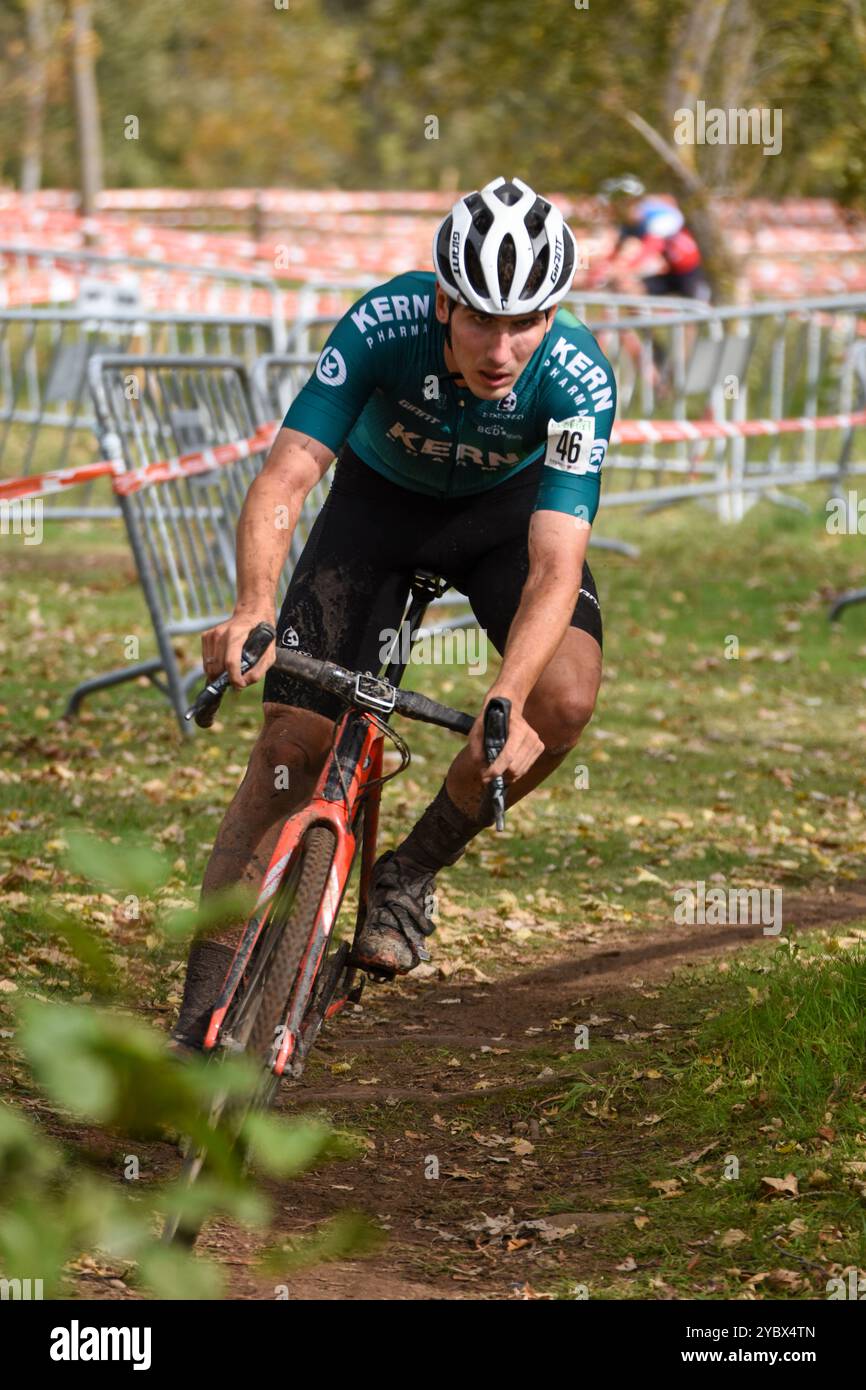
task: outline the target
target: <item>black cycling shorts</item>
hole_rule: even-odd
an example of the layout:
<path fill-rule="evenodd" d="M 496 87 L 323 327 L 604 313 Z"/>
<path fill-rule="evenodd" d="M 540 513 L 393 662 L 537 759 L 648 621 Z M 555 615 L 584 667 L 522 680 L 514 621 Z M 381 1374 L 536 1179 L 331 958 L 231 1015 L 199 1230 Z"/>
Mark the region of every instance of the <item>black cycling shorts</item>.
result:
<path fill-rule="evenodd" d="M 662 274 L 644 277 L 643 283 L 647 294 L 655 296 L 669 295 L 692 298 L 709 303 L 712 295 L 711 287 L 702 269 L 698 267 L 692 270 L 684 272 L 669 271 Z"/>
<path fill-rule="evenodd" d="M 393 484 L 344 447 L 337 461 L 330 491 L 315 521 L 289 584 L 278 620 L 277 642 L 358 671 L 380 672 L 384 629 L 399 629 L 416 566 L 432 570 L 467 597 L 477 620 L 501 655 L 529 571 L 528 528 L 544 465 L 542 458 L 490 491 L 443 501 Z M 271 668 L 265 677 L 263 700 L 306 708 L 337 720 L 345 707 L 338 698 Z M 601 610 L 592 574 L 585 564 L 581 592 L 570 623 L 603 644 Z"/>

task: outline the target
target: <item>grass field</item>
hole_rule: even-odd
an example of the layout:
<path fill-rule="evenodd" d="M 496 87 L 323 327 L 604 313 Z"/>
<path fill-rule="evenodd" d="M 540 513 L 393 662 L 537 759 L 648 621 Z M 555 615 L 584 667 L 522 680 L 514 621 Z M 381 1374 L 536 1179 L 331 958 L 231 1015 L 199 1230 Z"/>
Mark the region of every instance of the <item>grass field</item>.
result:
<path fill-rule="evenodd" d="M 572 947 L 668 930 L 675 935 L 674 892 L 683 885 L 781 889 L 785 899 L 827 902 L 862 879 L 866 832 L 866 604 L 831 628 L 826 617 L 829 596 L 865 581 L 862 538 L 827 535 L 821 494 L 812 491 L 809 516 L 760 504 L 735 528 L 719 528 L 711 512 L 693 504 L 646 519 L 611 513 L 599 530 L 640 544 L 640 560 L 591 553 L 605 618 L 605 676 L 597 714 L 582 741 L 546 785 L 511 811 L 506 835 L 485 834 L 440 885 L 436 967 L 456 978 L 503 978 Z M 599 1277 L 592 1293 L 615 1297 L 817 1296 L 827 1269 L 865 1263 L 864 1228 L 863 966 L 856 953 L 866 922 L 856 920 L 801 938 L 785 926 L 771 948 L 739 965 L 706 965 L 656 987 L 651 1009 L 667 1026 L 627 1044 L 600 1034 L 586 1082 L 569 1083 L 552 1114 L 558 1148 L 612 1147 L 625 1134 L 647 1140 L 631 1179 L 623 1169 L 604 1200 L 643 1208 L 604 1236 L 615 1270 Z M 38 547 L 2 538 L 2 784 L 0 1027 L 11 1031 L 18 998 L 86 998 L 76 964 L 45 923 L 46 908 L 61 905 L 104 934 L 144 1017 L 168 1024 L 183 980 L 180 953 L 153 926 L 160 909 L 192 902 L 219 817 L 242 773 L 258 722 L 258 691 L 227 701 L 215 731 L 184 743 L 161 696 L 143 682 L 92 698 L 76 725 L 56 722 L 68 689 L 97 672 L 156 652 L 123 533 L 117 528 L 54 523 Z M 77 826 L 115 843 L 155 848 L 165 857 L 165 885 L 130 923 L 120 903 L 70 868 L 66 836 Z M 416 759 L 383 798 L 383 845 L 396 843 L 433 795 L 458 744 L 445 731 L 403 725 Z M 486 676 L 457 667 L 410 666 L 406 683 L 474 712 L 496 668 L 493 649 Z M 796 1175 L 800 1193 L 762 1201 L 761 1177 Z M 719 1177 L 725 1154 L 737 1156 L 748 1183 Z M 547 1291 L 567 1298 L 574 1277 L 546 1280 Z M 179 645 L 191 663 L 197 643 L 190 638 Z M 679 1170 L 672 1162 L 712 1145 Z M 554 1187 L 543 1198 L 553 1210 L 560 1199 Z M 647 1191 L 648 1174 L 670 1187 Z"/>

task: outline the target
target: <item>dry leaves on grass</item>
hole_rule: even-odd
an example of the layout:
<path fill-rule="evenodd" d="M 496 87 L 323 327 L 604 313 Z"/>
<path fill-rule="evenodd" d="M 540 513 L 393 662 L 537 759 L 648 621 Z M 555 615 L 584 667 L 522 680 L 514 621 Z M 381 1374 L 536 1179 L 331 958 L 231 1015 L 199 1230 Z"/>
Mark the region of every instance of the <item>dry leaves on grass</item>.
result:
<path fill-rule="evenodd" d="M 500 1241 L 508 1248 L 513 1249 L 537 1240 L 548 1243 L 564 1239 L 577 1233 L 581 1217 L 580 1213 L 561 1213 L 547 1218 L 531 1219 L 515 1219 L 514 1208 L 509 1208 L 506 1214 L 492 1217 L 483 1212 L 480 1220 L 463 1223 L 464 1228 L 486 1238 L 485 1243 Z"/>
<path fill-rule="evenodd" d="M 748 1239 L 746 1233 L 738 1228 L 731 1228 L 722 1235 L 719 1240 L 719 1246 L 724 1249 L 731 1248 Z"/>
<path fill-rule="evenodd" d="M 795 1174 L 789 1173 L 782 1178 L 766 1177 L 761 1178 L 762 1195 L 768 1198 L 783 1197 L 794 1197 L 799 1196 L 798 1180 Z"/>
<path fill-rule="evenodd" d="M 654 1180 L 649 1184 L 653 1189 L 657 1190 L 662 1198 L 669 1199 L 683 1195 L 684 1189 L 679 1178 L 674 1178 L 665 1180 Z"/>
<path fill-rule="evenodd" d="M 708 1153 L 718 1147 L 718 1143 L 715 1141 L 699 1150 L 693 1151 L 679 1159 L 672 1161 L 671 1166 L 689 1166 L 695 1164 Z"/>

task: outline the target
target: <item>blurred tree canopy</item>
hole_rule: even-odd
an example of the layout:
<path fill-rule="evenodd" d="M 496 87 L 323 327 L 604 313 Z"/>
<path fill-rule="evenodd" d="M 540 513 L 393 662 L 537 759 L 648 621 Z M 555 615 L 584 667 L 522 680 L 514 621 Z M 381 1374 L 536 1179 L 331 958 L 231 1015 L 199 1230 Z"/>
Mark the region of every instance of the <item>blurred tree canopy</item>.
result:
<path fill-rule="evenodd" d="M 788 0 L 439 0 L 188 0 L 140 0 L 134 5 L 92 0 L 106 184 L 110 185 L 395 187 L 476 186 L 498 173 L 519 173 L 541 188 L 590 193 L 610 173 L 633 168 L 659 187 L 706 192 L 823 195 L 861 204 L 866 193 L 866 19 L 863 0 L 825 0 L 815 7 Z M 27 151 L 31 181 L 36 140 L 43 186 L 77 186 L 77 162 L 69 45 L 72 0 L 5 0 L 0 16 L 0 179 L 20 188 Z M 783 151 L 767 157 L 758 146 L 675 144 L 676 111 L 701 100 L 709 107 L 759 107 L 782 111 Z M 131 116 L 137 117 L 137 138 L 129 138 Z"/>

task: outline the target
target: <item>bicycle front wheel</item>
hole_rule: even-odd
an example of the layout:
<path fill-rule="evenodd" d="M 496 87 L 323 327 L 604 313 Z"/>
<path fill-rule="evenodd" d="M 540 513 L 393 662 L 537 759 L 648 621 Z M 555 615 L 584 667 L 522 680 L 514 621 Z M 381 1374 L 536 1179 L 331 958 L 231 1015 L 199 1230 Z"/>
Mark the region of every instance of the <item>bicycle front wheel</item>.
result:
<path fill-rule="evenodd" d="M 272 1058 L 277 1031 L 284 1020 L 293 987 L 310 940 L 336 852 L 337 844 L 335 832 L 328 825 L 315 825 L 306 833 L 300 849 L 300 860 L 297 876 L 293 875 L 289 890 L 284 896 L 282 887 L 278 889 L 268 930 L 276 929 L 277 941 L 265 965 L 260 986 L 260 1002 L 251 1027 L 246 1050 L 269 1066 Z"/>
<path fill-rule="evenodd" d="M 242 1106 L 230 1101 L 224 1093 L 214 1099 L 209 1122 L 215 1127 L 221 1123 L 228 1105 L 232 1127 L 239 1135 L 248 1112 L 271 1106 L 280 1081 L 270 1073 L 277 1030 L 285 1017 L 291 993 L 313 932 L 314 925 L 336 851 L 336 835 L 328 826 L 314 826 L 307 832 L 276 893 L 264 934 L 264 957 L 233 1014 L 230 1027 L 237 1044 L 263 1064 L 262 1078 L 256 1091 Z M 162 1240 L 192 1247 L 199 1233 L 200 1219 L 175 1213 L 165 1223 Z M 181 1187 L 191 1188 L 208 1164 L 207 1146 L 191 1148 L 186 1154 L 180 1178 Z"/>

